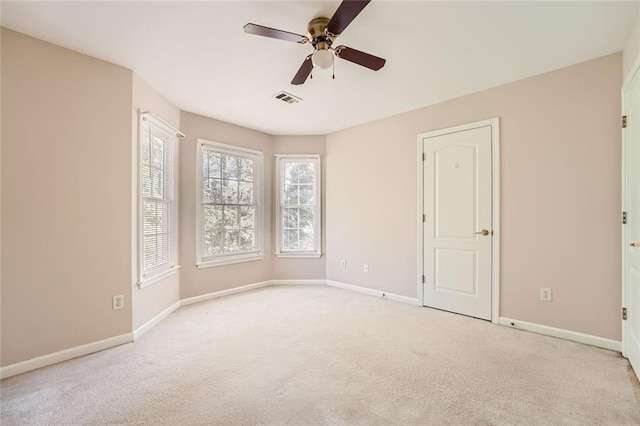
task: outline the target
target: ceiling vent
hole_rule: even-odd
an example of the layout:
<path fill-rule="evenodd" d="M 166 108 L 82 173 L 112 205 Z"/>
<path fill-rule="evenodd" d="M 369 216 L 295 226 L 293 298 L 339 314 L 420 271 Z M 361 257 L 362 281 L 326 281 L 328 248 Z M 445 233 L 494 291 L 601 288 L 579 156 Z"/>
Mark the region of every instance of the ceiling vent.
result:
<path fill-rule="evenodd" d="M 296 104 L 302 101 L 302 99 L 296 96 L 284 91 L 281 91 L 272 96 L 275 97 L 273 98 L 280 100 L 289 104 Z"/>

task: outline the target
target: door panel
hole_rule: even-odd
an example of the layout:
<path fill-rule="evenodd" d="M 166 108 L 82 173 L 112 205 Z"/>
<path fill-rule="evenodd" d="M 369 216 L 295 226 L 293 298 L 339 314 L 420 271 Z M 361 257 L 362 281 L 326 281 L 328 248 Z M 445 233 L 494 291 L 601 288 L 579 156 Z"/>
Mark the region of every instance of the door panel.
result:
<path fill-rule="evenodd" d="M 424 253 L 424 264 L 423 305 L 489 320 L 491 319 L 492 297 L 491 271 L 492 257 L 492 206 L 492 165 L 491 161 L 492 127 L 484 126 L 432 137 L 425 137 L 422 141 L 422 148 L 425 155 L 424 174 L 424 207 L 425 218 L 423 239 Z M 478 234 L 484 229 L 488 230 L 487 235 Z"/>
<path fill-rule="evenodd" d="M 472 250 L 455 250 L 435 248 L 435 285 L 438 290 L 457 292 L 467 295 L 477 296 L 477 253 Z"/>
<path fill-rule="evenodd" d="M 626 93 L 625 109 L 627 116 L 627 127 L 625 131 L 625 186 L 626 190 L 625 199 L 628 218 L 625 229 L 625 306 L 627 310 L 627 321 L 624 321 L 625 347 L 625 354 L 640 379 L 640 249 L 630 245 L 637 242 L 640 248 L 640 113 L 640 77 L 637 73 Z"/>
<path fill-rule="evenodd" d="M 442 238 L 472 238 L 476 228 L 475 201 L 475 162 L 477 155 L 475 146 L 445 146 L 442 150 L 434 152 L 435 204 L 435 222 L 436 236 Z"/>

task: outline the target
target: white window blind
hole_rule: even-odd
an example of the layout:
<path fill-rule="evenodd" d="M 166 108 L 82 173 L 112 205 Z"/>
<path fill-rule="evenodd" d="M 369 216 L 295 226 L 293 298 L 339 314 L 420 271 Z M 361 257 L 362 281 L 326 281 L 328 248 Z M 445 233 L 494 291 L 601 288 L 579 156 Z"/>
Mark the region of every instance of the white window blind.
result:
<path fill-rule="evenodd" d="M 198 156 L 199 183 L 198 194 L 199 205 L 198 236 L 198 263 L 211 265 L 246 260 L 254 260 L 262 256 L 262 221 L 261 186 L 262 152 L 206 141 L 200 141 Z"/>
<path fill-rule="evenodd" d="M 177 138 L 173 132 L 163 124 L 150 117 L 141 117 L 140 122 L 140 217 L 140 275 L 139 282 L 144 283 L 176 267 L 177 257 L 176 206 L 174 202 L 174 151 Z"/>
<path fill-rule="evenodd" d="M 277 171 L 276 213 L 278 218 L 277 225 L 277 256 L 284 257 L 288 255 L 294 257 L 317 257 L 321 256 L 320 201 L 320 156 L 316 155 L 276 155 Z"/>

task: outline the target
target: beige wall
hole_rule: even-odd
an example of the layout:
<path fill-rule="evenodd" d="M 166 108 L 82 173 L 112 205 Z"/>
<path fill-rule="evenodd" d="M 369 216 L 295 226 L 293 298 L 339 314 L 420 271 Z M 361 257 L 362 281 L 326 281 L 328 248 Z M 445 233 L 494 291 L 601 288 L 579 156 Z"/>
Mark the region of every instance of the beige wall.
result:
<path fill-rule="evenodd" d="M 326 201 L 326 192 L 325 188 L 326 172 L 325 158 L 326 150 L 326 136 L 273 136 L 273 154 L 321 154 L 321 186 L 322 192 L 321 196 L 322 238 L 322 252 L 325 253 L 326 245 L 325 207 Z M 318 259 L 306 259 L 274 258 L 273 263 L 273 269 L 272 278 L 277 279 L 325 279 L 326 270 L 325 255 Z M 275 235 L 277 218 L 274 217 L 272 228 L 273 235 Z M 271 157 L 272 168 L 275 168 L 275 158 Z M 272 247 L 272 253 L 275 253 L 275 236 Z M 274 171 L 272 184 L 275 189 L 275 173 Z M 275 204 L 275 191 L 271 201 Z"/>
<path fill-rule="evenodd" d="M 176 128 L 180 128 L 180 110 L 158 93 L 138 76 L 134 73 L 132 88 L 132 102 L 133 106 L 132 115 L 132 167 L 134 174 L 132 181 L 132 219 L 131 223 L 132 243 L 132 253 L 136 254 L 138 249 L 138 213 L 137 209 L 138 197 L 138 156 L 139 121 L 138 116 L 138 110 L 150 111 Z M 168 307 L 179 301 L 180 285 L 180 277 L 179 272 L 162 280 L 140 289 L 137 285 L 138 277 L 138 259 L 135 254 L 132 258 L 132 302 L 133 330 L 138 328 Z"/>
<path fill-rule="evenodd" d="M 273 155 L 272 136 L 264 133 L 183 111 L 181 115 L 181 130 L 187 135 L 180 143 L 180 178 L 179 189 L 180 197 L 179 226 L 180 261 L 182 265 L 180 291 L 181 298 L 186 298 L 272 279 L 272 269 L 273 259 L 271 226 L 272 208 L 272 160 Z M 198 138 L 239 146 L 262 151 L 264 156 L 264 222 L 265 238 L 264 242 L 265 256 L 263 260 L 200 269 L 196 268 L 196 192 L 196 142 Z"/>
<path fill-rule="evenodd" d="M 622 54 L 614 54 L 567 68 L 331 134 L 327 143 L 327 279 L 344 282 L 412 297 L 416 297 L 417 249 L 417 134 L 494 117 L 501 118 L 501 316 L 585 333 L 617 340 L 621 339 L 620 320 L 621 293 L 620 280 L 620 93 L 622 70 Z M 554 301 L 549 303 L 539 301 L 539 287 L 553 287 Z M 339 267 L 340 259 L 347 259 L 348 267 L 345 271 Z M 362 263 L 369 263 L 370 273 L 362 273 Z"/>
<path fill-rule="evenodd" d="M 131 101 L 132 71 L 58 47 L 3 28 L 2 33 L 2 234 L 2 365 L 7 365 L 56 351 L 131 332 L 131 128 Z M 112 295 L 125 294 L 125 309 L 112 311 Z"/>

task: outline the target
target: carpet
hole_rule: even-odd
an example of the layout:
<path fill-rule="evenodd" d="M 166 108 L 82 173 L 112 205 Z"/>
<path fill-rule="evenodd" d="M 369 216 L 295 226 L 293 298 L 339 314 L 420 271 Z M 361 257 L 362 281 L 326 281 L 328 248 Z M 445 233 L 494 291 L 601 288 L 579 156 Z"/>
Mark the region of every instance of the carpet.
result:
<path fill-rule="evenodd" d="M 181 308 L 135 342 L 0 381 L 2 425 L 357 425 L 512 425 L 609 425 L 640 424 L 640 399 L 636 380 L 627 362 L 619 353 L 509 328 L 437 310 L 407 305 L 325 286 L 274 286 Z"/>

